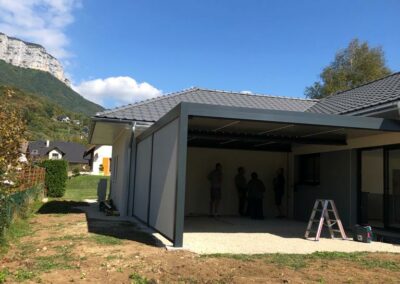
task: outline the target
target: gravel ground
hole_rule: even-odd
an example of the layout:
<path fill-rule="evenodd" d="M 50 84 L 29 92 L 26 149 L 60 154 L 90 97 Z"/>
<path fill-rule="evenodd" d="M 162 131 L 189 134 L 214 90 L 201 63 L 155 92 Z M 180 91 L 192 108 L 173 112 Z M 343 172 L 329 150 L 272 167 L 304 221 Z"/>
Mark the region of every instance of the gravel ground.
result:
<path fill-rule="evenodd" d="M 318 242 L 302 238 L 307 224 L 290 220 L 272 219 L 259 221 L 240 218 L 221 217 L 216 219 L 203 217 L 188 217 L 185 221 L 184 248 L 193 252 L 202 254 L 223 253 L 240 253 L 247 254 L 270 253 L 294 253 L 298 254 L 311 253 L 318 251 L 328 251 L 351 252 L 361 251 L 376 252 L 395 252 L 400 253 L 400 246 L 386 243 L 374 242 L 369 244 L 357 242 L 350 240 L 332 239 L 328 238 L 326 234 Z"/>

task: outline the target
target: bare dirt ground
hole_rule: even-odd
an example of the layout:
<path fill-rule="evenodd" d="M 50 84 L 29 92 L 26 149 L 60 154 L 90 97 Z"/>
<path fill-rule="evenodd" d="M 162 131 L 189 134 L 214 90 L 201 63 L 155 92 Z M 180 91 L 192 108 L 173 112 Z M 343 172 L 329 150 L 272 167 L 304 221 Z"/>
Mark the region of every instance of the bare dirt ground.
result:
<path fill-rule="evenodd" d="M 109 222 L 93 219 L 87 220 L 86 215 L 72 206 L 83 205 L 70 202 L 51 202 L 42 206 L 38 213 L 30 220 L 31 232 L 12 245 L 6 255 L 2 256 L 0 262 L 0 270 L 6 277 L 6 283 L 22 282 L 35 283 L 241 283 L 398 283 L 400 279 L 400 254 L 378 253 L 325 253 L 306 255 L 269 254 L 263 255 L 200 255 L 184 251 L 168 251 L 164 248 L 157 246 L 157 241 L 151 236 L 141 232 L 130 223 L 124 222 Z"/>

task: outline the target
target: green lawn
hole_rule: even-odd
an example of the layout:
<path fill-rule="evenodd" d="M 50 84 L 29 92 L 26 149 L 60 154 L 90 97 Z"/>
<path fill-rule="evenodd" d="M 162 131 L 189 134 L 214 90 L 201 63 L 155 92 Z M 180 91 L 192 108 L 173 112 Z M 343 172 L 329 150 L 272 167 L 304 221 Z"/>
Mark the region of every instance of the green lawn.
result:
<path fill-rule="evenodd" d="M 83 176 L 72 177 L 67 180 L 66 191 L 63 199 L 69 200 L 80 201 L 86 199 L 97 199 L 97 186 L 100 179 L 105 178 L 108 180 L 108 187 L 109 185 L 109 177 L 100 176 L 96 176 L 82 175 Z"/>

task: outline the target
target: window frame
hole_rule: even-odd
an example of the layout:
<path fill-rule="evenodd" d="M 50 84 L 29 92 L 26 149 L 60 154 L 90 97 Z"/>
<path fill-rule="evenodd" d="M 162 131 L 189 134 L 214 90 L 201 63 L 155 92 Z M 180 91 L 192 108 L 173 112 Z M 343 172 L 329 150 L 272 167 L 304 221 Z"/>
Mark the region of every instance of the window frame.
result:
<path fill-rule="evenodd" d="M 320 185 L 321 177 L 320 179 L 321 173 L 321 164 L 320 160 L 321 156 L 319 152 L 314 154 L 309 154 L 301 155 L 299 156 L 298 167 L 298 176 L 299 184 L 304 185 L 311 185 L 315 186 Z M 312 169 L 308 173 L 309 167 L 308 162 L 312 164 Z M 313 176 L 310 180 L 309 176 Z"/>

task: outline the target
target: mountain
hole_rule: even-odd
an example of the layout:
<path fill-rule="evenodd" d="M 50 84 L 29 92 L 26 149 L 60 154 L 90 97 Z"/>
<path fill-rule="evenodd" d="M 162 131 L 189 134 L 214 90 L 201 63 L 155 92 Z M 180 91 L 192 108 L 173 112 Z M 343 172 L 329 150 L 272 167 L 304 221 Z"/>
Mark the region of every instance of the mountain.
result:
<path fill-rule="evenodd" d="M 34 94 L 27 93 L 16 88 L 5 86 L 0 86 L 0 107 L 8 106 L 16 109 L 20 111 L 24 120 L 26 121 L 27 129 L 27 140 L 57 140 L 64 141 L 79 142 L 83 144 L 87 143 L 85 135 L 86 134 L 85 129 L 89 126 L 90 120 L 86 115 L 67 111 L 61 107 L 47 99 Z M 67 116 L 73 121 L 68 123 L 59 121 L 56 118 L 60 116 Z"/>
<path fill-rule="evenodd" d="M 11 86 L 27 93 L 31 93 L 47 99 L 48 101 L 56 104 L 67 111 L 81 113 L 90 116 L 104 109 L 103 107 L 87 100 L 77 93 L 64 83 L 49 73 L 44 71 L 37 70 L 15 66 L 7 63 L 3 60 L 0 60 L 0 85 Z"/>
<path fill-rule="evenodd" d="M 10 37 L 3 33 L 0 33 L 0 59 L 1 59 L 10 64 L 20 67 L 35 69 L 48 72 L 55 77 L 69 86 L 70 82 L 65 76 L 63 68 L 60 62 L 54 57 L 46 51 L 44 47 L 38 44 L 27 42 L 17 38 Z"/>

